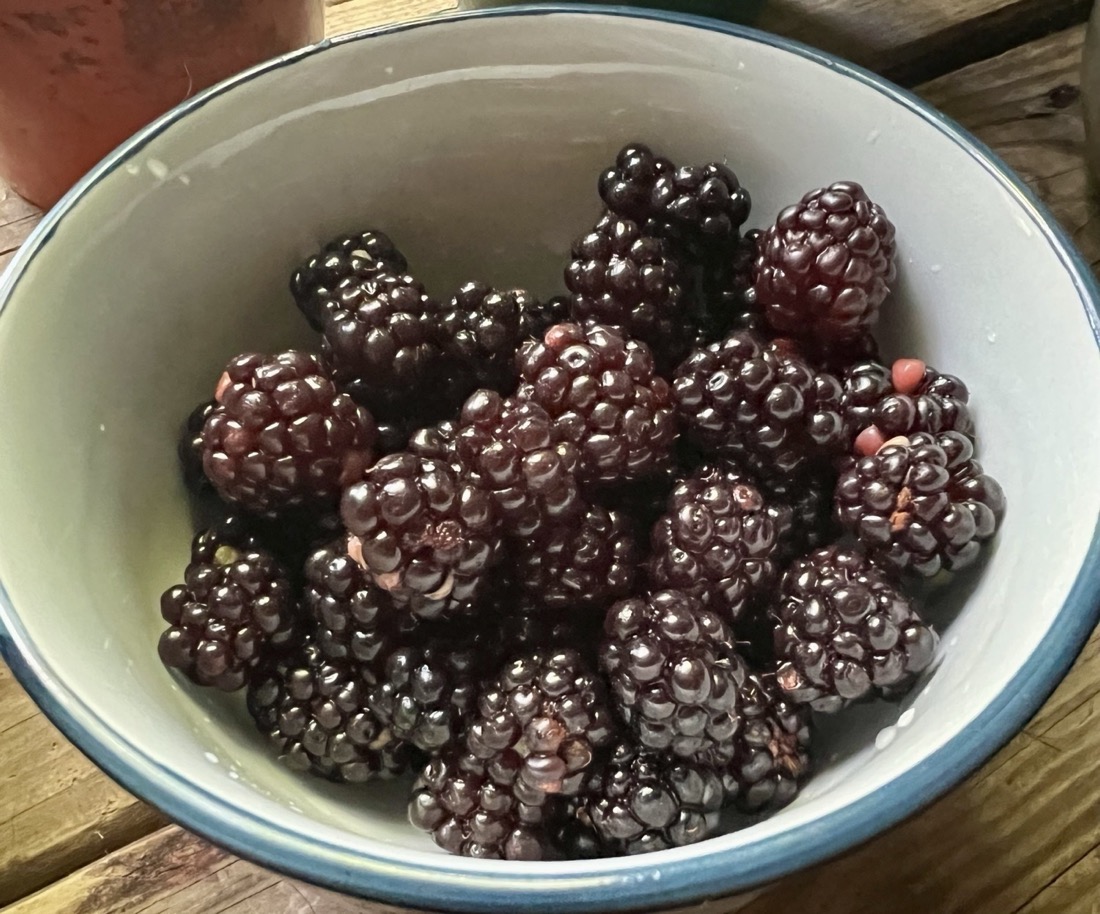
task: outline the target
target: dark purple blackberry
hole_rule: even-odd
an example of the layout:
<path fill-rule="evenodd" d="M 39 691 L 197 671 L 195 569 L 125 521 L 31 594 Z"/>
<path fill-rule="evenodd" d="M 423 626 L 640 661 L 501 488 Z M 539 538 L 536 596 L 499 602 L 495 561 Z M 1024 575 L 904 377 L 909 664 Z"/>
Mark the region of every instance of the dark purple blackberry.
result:
<path fill-rule="evenodd" d="M 740 727 L 734 740 L 733 758 L 721 769 L 727 802 L 749 813 L 782 807 L 794 799 L 811 772 L 811 716 L 808 708 L 791 702 L 776 686 L 772 678 L 752 673 L 744 665 L 738 670 Z"/>
<path fill-rule="evenodd" d="M 340 284 L 346 280 L 372 279 L 382 272 L 402 274 L 407 270 L 407 260 L 384 233 L 369 229 L 359 233 L 338 236 L 327 243 L 324 248 L 302 263 L 293 273 L 290 280 L 290 291 L 300 309 L 315 330 L 322 330 L 325 303 Z"/>
<path fill-rule="evenodd" d="M 881 443 L 890 438 L 920 432 L 935 434 L 946 431 L 957 431 L 973 437 L 974 429 L 968 406 L 969 392 L 965 384 L 954 376 L 939 373 L 918 360 L 900 359 L 892 367 L 870 360 L 859 361 L 844 373 L 844 414 L 849 442 L 855 442 L 860 434 L 872 429 L 860 444 L 873 439 L 863 452 L 872 454 Z"/>
<path fill-rule="evenodd" d="M 599 770 L 586 783 L 576 816 L 594 832 L 605 854 L 613 856 L 642 853 L 693 844 L 715 834 L 725 794 L 721 776 L 709 766 L 647 750 L 627 741 L 617 744 L 607 765 Z"/>
<path fill-rule="evenodd" d="M 516 383 L 515 354 L 523 338 L 523 317 L 539 311 L 539 304 L 531 294 L 522 290 L 496 290 L 482 283 L 470 282 L 460 288 L 441 315 L 440 322 L 444 350 L 449 357 L 467 368 L 476 386 L 510 393 Z"/>
<path fill-rule="evenodd" d="M 377 671 L 399 637 L 411 624 L 408 614 L 397 610 L 388 594 L 372 582 L 368 574 L 348 555 L 346 538 L 340 538 L 313 552 L 306 561 L 303 607 L 315 622 L 315 640 L 319 649 L 332 661 L 354 663 Z"/>
<path fill-rule="evenodd" d="M 217 407 L 208 414 L 202 431 L 203 469 L 222 498 L 260 515 L 274 516 L 294 507 L 319 508 L 335 504 L 343 485 L 370 463 L 377 430 L 372 415 L 334 385 L 315 356 L 295 350 L 274 355 L 242 354 L 230 361 L 216 388 Z"/>
<path fill-rule="evenodd" d="M 841 452 L 845 443 L 841 406 L 842 392 L 840 382 L 828 373 L 814 371 L 798 354 L 784 345 L 774 346 L 752 331 L 736 331 L 719 343 L 694 351 L 676 371 L 673 391 L 679 415 L 695 440 L 706 450 L 733 457 L 768 476 L 789 474 L 818 458 Z"/>
<path fill-rule="evenodd" d="M 667 382 L 656 374 L 651 353 L 644 343 L 624 339 L 617 331 L 597 325 L 558 324 L 546 331 L 543 341 L 525 343 L 516 359 L 521 378 L 517 399 L 536 403 L 549 413 L 567 439 L 575 443 L 581 450 L 580 481 L 590 483 L 612 483 L 653 475 L 668 464 L 677 434 L 676 419 Z"/>
<path fill-rule="evenodd" d="M 921 433 L 890 440 L 874 455 L 862 457 L 842 473 L 837 484 L 835 502 L 838 519 L 866 547 L 872 557 L 896 569 L 930 577 L 942 570 L 955 571 L 974 562 L 983 543 L 993 537 L 1005 509 L 1005 497 L 1000 485 L 973 458 L 973 444 L 967 436 L 954 430 L 935 435 Z"/>
<path fill-rule="evenodd" d="M 496 561 L 500 543 L 497 521 L 491 496 L 459 476 L 444 462 L 403 453 L 382 458 L 345 491 L 341 503 L 341 516 L 353 539 L 349 541 L 349 553 L 367 569 L 376 584 L 416 611 L 421 600 L 445 608 L 448 603 L 463 603 L 473 600 L 486 573 Z"/>
<path fill-rule="evenodd" d="M 521 304 L 520 327 L 522 340 L 541 339 L 551 326 L 568 321 L 571 307 L 571 295 L 558 295 L 542 301 L 535 299 L 526 300 Z"/>
<path fill-rule="evenodd" d="M 553 610 L 583 607 L 601 609 L 630 592 L 633 585 L 638 561 L 638 550 L 634 530 L 622 514 L 596 506 L 588 506 L 581 517 L 570 523 L 541 527 L 530 539 L 517 544 L 513 558 L 515 578 L 519 587 L 542 605 Z"/>
<path fill-rule="evenodd" d="M 540 796 L 537 804 L 527 804 L 518 799 L 510 783 L 497 783 L 487 772 L 484 763 L 464 751 L 451 751 L 428 762 L 415 783 L 408 808 L 408 817 L 413 826 L 430 834 L 435 844 L 452 854 L 483 859 L 540 860 L 550 855 L 551 847 L 546 828 L 547 819 L 553 817 L 557 804 L 545 804 Z"/>
<path fill-rule="evenodd" d="M 398 739 L 371 714 L 366 705 L 367 683 L 358 667 L 328 660 L 316 646 L 308 643 L 294 655 L 261 668 L 249 683 L 246 706 L 261 732 L 265 733 L 286 765 L 296 771 L 309 771 L 334 781 L 356 783 L 399 775 L 418 760 L 410 744 Z"/>
<path fill-rule="evenodd" d="M 831 546 L 814 552 L 794 562 L 785 573 L 773 612 L 776 618 L 775 647 L 779 661 L 776 682 L 793 701 L 810 704 L 815 710 L 832 713 L 853 702 L 878 695 L 899 697 L 932 662 L 938 637 L 883 569 L 871 563 L 860 550 Z"/>
<path fill-rule="evenodd" d="M 741 662 L 734 652 L 731 631 L 717 614 L 706 609 L 699 600 L 681 591 L 663 590 L 644 598 L 630 598 L 615 604 L 607 613 L 600 665 L 608 675 L 616 707 L 643 747 L 652 751 L 670 752 L 682 758 L 724 762 L 729 760 L 739 723 L 736 668 Z"/>
<path fill-rule="evenodd" d="M 185 571 L 183 584 L 171 587 L 161 596 L 161 614 L 170 627 L 159 637 L 158 652 L 164 665 L 179 669 L 197 684 L 232 691 L 244 686 L 249 672 L 261 661 L 265 653 L 285 649 L 295 638 L 296 609 L 292 588 L 283 569 L 271 554 L 257 547 L 255 539 L 239 520 L 233 519 L 199 534 L 192 543 L 191 559 Z"/>
<path fill-rule="evenodd" d="M 687 306 L 681 282 L 681 266 L 662 239 L 644 233 L 637 223 L 606 212 L 589 233 L 577 239 L 572 246 L 572 259 L 565 271 L 565 283 L 572 295 L 571 319 L 580 324 L 590 321 L 616 328 L 625 335 L 646 342 L 659 364 L 671 368 L 685 355 L 689 347 Z"/>
<path fill-rule="evenodd" d="M 771 327 L 781 334 L 831 341 L 854 339 L 875 327 L 880 307 L 896 277 L 895 256 L 895 229 L 881 208 L 870 200 L 861 186 L 853 182 L 839 182 L 806 194 L 799 203 L 785 208 L 765 234 L 755 263 L 754 284 L 757 300 Z"/>
<path fill-rule="evenodd" d="M 576 795 L 598 753 L 609 745 L 615 735 L 615 724 L 599 678 L 589 672 L 577 651 L 563 649 L 522 654 L 506 664 L 498 677 L 479 693 L 477 713 L 466 731 L 465 749 L 484 764 L 488 775 L 498 784 L 508 787 L 516 800 L 530 806 L 544 805 L 551 797 Z"/>
<path fill-rule="evenodd" d="M 769 591 L 779 577 L 776 561 L 781 535 L 790 526 L 791 517 L 771 506 L 757 488 L 747 483 L 740 472 L 707 468 L 677 483 L 668 499 L 667 512 L 651 531 L 651 556 L 646 570 L 653 587 L 683 590 L 730 622 L 738 619 L 760 597 Z"/>
<path fill-rule="evenodd" d="M 535 403 L 506 399 L 491 390 L 479 390 L 468 399 L 461 412 L 454 448 L 458 460 L 471 482 L 491 494 L 504 532 L 513 536 L 528 537 L 547 526 L 567 524 L 580 517 L 585 507 L 576 479 L 579 452 L 545 410 Z"/>
<path fill-rule="evenodd" d="M 178 454 L 185 485 L 193 491 L 201 491 L 210 485 L 203 470 L 203 440 L 202 431 L 207 419 L 218 406 L 217 400 L 209 400 L 198 405 L 188 416 L 184 424 L 178 446 Z"/>

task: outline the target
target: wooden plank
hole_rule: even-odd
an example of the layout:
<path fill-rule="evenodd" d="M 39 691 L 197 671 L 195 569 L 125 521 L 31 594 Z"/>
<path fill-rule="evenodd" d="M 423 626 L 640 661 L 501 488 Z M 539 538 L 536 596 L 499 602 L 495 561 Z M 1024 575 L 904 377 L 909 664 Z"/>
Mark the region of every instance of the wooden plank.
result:
<path fill-rule="evenodd" d="M 0 227 L 28 216 L 40 213 L 38 208 L 18 196 L 0 176 Z"/>
<path fill-rule="evenodd" d="M 1021 909 L 1019 914 L 1100 914 L 1100 848 L 1093 851 L 1047 886 Z"/>
<path fill-rule="evenodd" d="M 422 18 L 454 10 L 457 6 L 457 0 L 342 0 L 327 7 L 326 12 L 326 31 L 330 36 L 356 30 L 376 27 L 396 22 Z"/>
<path fill-rule="evenodd" d="M 0 225 L 0 255 L 15 251 L 23 242 L 41 219 L 41 213 L 35 213 L 15 220 L 5 225 Z"/>

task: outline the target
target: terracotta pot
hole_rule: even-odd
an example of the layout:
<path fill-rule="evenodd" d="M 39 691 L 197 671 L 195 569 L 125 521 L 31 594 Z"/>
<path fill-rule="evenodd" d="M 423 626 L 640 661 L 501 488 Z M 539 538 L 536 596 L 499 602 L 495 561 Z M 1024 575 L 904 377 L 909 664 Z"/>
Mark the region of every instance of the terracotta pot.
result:
<path fill-rule="evenodd" d="M 320 40 L 323 30 L 322 0 L 0 0 L 0 172 L 18 193 L 42 207 L 50 206 L 86 171 L 127 136 L 193 94 L 255 63 Z"/>

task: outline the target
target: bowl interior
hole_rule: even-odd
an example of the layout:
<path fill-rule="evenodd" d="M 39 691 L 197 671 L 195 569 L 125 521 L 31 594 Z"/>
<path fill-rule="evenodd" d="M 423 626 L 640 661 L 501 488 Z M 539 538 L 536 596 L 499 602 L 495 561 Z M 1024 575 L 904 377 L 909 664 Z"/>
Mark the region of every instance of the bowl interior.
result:
<path fill-rule="evenodd" d="M 168 675 L 156 657 L 159 594 L 179 577 L 193 530 L 174 455 L 181 419 L 212 387 L 227 358 L 240 351 L 317 345 L 285 289 L 291 267 L 328 236 L 360 225 L 378 226 L 393 237 L 430 289 L 443 296 L 467 278 L 557 292 L 569 241 L 597 218 L 596 175 L 624 142 L 640 138 L 678 161 L 727 160 L 753 195 L 752 225 L 763 226 L 806 190 L 842 178 L 862 182 L 898 226 L 900 279 L 883 327 L 891 354 L 917 354 L 971 386 L 983 462 L 1008 492 L 1009 515 L 984 568 L 931 599 L 930 614 L 944 632 L 937 669 L 900 705 L 869 705 L 822 727 L 819 773 L 793 805 L 767 820 L 699 846 L 633 860 L 526 865 L 448 859 L 449 872 L 514 889 L 534 874 L 646 872 L 603 907 L 634 904 L 665 891 L 649 877 L 688 858 L 726 854 L 728 887 L 747 878 L 729 853 L 812 825 L 912 772 L 977 719 L 1047 639 L 1090 546 L 1100 504 L 1100 432 L 1093 397 L 1100 384 L 1100 360 L 1079 289 L 1028 203 L 932 121 L 846 73 L 764 42 L 675 23 L 604 15 L 555 14 L 449 21 L 347 42 L 291 60 L 207 98 L 121 155 L 16 262 L 0 290 L 0 505 L 0 568 L 13 640 L 70 715 L 98 724 L 105 753 L 139 750 L 147 769 L 216 833 L 228 807 L 345 855 L 349 886 L 366 858 L 391 866 L 442 867 L 441 852 L 404 822 L 404 785 L 345 789 L 293 775 L 271 756 L 236 699 L 199 691 Z M 941 774 L 946 787 L 970 763 L 963 764 Z"/>

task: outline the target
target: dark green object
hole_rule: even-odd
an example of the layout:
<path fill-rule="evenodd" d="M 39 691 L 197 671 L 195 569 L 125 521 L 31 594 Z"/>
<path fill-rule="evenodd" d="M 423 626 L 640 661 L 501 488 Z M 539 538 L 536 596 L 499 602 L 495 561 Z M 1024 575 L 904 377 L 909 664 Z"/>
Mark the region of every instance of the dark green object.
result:
<path fill-rule="evenodd" d="M 705 16 L 748 25 L 753 25 L 767 0 L 633 0 L 627 5 L 648 9 L 662 9 L 674 12 Z M 503 6 L 521 5 L 525 2 L 536 2 L 536 0 L 460 0 L 460 7 L 464 9 L 480 9 Z M 595 5 L 624 5 L 610 0 L 584 0 Z"/>

